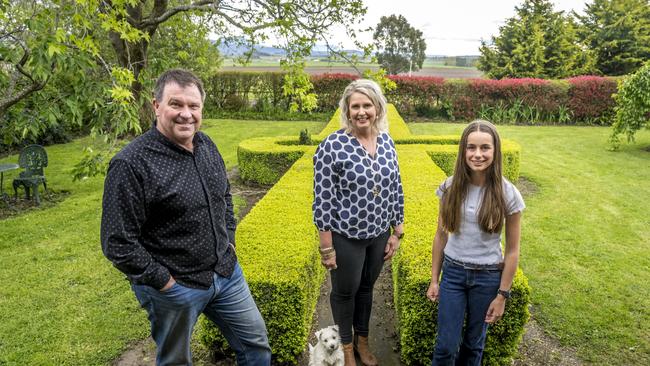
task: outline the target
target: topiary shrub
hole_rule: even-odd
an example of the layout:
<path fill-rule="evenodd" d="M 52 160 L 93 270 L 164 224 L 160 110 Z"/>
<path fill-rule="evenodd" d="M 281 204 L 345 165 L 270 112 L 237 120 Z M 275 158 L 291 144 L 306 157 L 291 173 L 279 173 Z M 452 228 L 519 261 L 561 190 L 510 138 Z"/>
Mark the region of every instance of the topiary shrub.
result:
<path fill-rule="evenodd" d="M 300 131 L 298 142 L 299 142 L 299 145 L 311 145 L 312 143 L 311 135 L 310 134 L 308 130 L 309 129 L 305 129 Z"/>
<path fill-rule="evenodd" d="M 295 363 L 298 355 L 304 351 L 321 285 L 325 275 L 318 252 L 318 236 L 312 221 L 311 211 L 313 166 L 312 162 L 315 146 L 299 145 L 295 137 L 249 139 L 241 143 L 238 150 L 240 173 L 244 179 L 265 184 L 277 183 L 257 204 L 239 225 L 237 232 L 237 254 L 256 302 L 266 322 L 274 360 L 278 363 Z M 413 136 L 395 108 L 391 104 L 388 108 L 390 132 L 396 143 L 405 195 L 405 213 L 408 232 L 399 253 L 392 261 L 395 308 L 397 312 L 401 358 L 405 364 L 430 364 L 435 338 L 436 305 L 427 300 L 425 295 L 430 279 L 431 248 L 438 209 L 438 199 L 435 195 L 435 189 L 452 171 L 457 151 L 458 136 Z M 506 313 L 498 326 L 490 328 L 484 361 L 489 364 L 502 364 L 513 357 L 528 317 L 529 289 L 522 272 L 518 270 L 512 290 L 513 296 L 506 308 Z M 511 141 L 503 140 L 504 174 L 515 182 L 519 173 L 519 145 Z M 212 323 L 204 319 L 199 324 L 197 335 L 202 342 L 223 352 L 228 349 L 226 343 Z M 312 143 L 317 143 L 339 127 L 338 111 Z"/>
<path fill-rule="evenodd" d="M 278 363 L 295 364 L 298 355 L 304 351 L 325 272 L 320 263 L 317 234 L 312 221 L 311 205 L 312 195 L 312 156 L 315 151 L 315 146 L 305 147 L 304 156 L 298 159 L 291 169 L 283 176 L 253 208 L 239 225 L 237 231 L 237 256 L 242 267 L 251 292 L 266 323 L 274 361 Z M 197 338 L 209 347 L 228 354 L 226 343 L 215 325 L 207 319 L 202 319 L 197 330 Z"/>

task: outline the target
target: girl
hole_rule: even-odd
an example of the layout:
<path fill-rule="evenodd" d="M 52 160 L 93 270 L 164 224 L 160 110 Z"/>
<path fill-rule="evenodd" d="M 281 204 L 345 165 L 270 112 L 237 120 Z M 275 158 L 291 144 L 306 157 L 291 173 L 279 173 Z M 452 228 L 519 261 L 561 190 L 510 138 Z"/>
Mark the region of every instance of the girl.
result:
<path fill-rule="evenodd" d="M 446 179 L 435 192 L 441 199 L 437 228 L 432 249 L 432 279 L 426 296 L 432 301 L 438 301 L 438 331 L 432 365 L 480 365 L 486 336 L 487 326 L 501 319 L 518 264 L 521 213 L 525 206 L 521 195 L 515 186 L 502 176 L 502 160 L 500 139 L 494 125 L 487 121 L 477 120 L 470 123 L 463 132 L 453 176 Z M 501 247 L 501 232 L 505 221 L 506 240 L 504 256 Z M 443 276 L 439 282 L 441 268 Z"/>

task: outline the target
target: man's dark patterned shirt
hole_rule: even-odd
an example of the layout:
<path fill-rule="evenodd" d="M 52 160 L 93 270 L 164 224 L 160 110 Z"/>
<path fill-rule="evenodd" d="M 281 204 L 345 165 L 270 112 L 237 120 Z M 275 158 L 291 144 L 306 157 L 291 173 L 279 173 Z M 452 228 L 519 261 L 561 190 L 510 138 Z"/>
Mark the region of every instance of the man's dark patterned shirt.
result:
<path fill-rule="evenodd" d="M 173 143 L 158 131 L 155 127 L 131 142 L 111 160 L 105 180 L 101 229 L 102 248 L 107 258 L 134 283 L 148 285 L 160 290 L 169 280 L 171 274 L 179 284 L 190 287 L 206 289 L 210 287 L 214 271 L 224 277 L 231 277 L 237 259 L 234 252 L 236 222 L 234 217 L 232 200 L 224 162 L 217 148 L 207 135 L 199 132 L 193 138 L 194 151 L 190 152 Z"/>

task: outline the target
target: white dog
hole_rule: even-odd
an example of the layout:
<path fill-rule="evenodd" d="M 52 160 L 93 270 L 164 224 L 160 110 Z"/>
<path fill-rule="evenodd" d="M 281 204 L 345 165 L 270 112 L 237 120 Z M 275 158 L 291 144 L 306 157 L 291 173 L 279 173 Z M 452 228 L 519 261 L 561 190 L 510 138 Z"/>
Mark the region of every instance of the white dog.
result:
<path fill-rule="evenodd" d="M 344 366 L 344 356 L 341 344 L 337 325 L 333 325 L 319 330 L 315 334 L 318 340 L 315 346 L 309 345 L 310 355 L 309 366 Z"/>

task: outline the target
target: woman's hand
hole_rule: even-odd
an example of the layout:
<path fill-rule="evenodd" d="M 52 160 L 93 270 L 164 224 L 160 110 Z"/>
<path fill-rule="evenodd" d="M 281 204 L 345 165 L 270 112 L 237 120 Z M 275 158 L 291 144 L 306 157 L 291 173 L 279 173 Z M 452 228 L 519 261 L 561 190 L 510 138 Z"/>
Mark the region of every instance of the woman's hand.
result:
<path fill-rule="evenodd" d="M 504 313 L 505 307 L 505 299 L 501 296 L 497 295 L 495 299 L 491 303 L 486 314 L 485 323 L 492 324 L 501 319 Z"/>
<path fill-rule="evenodd" d="M 328 271 L 333 269 L 337 269 L 336 259 L 336 255 L 335 254 L 331 256 L 326 258 L 325 259 L 322 255 L 321 258 L 321 262 L 322 264 Z"/>
<path fill-rule="evenodd" d="M 400 239 L 395 235 L 390 235 L 388 239 L 388 241 L 385 248 L 385 255 L 383 259 L 387 260 L 393 257 L 396 253 L 399 248 L 400 244 Z"/>
<path fill-rule="evenodd" d="M 427 291 L 426 295 L 429 300 L 433 302 L 434 302 L 438 301 L 439 293 L 439 286 L 438 281 L 432 280 Z"/>

